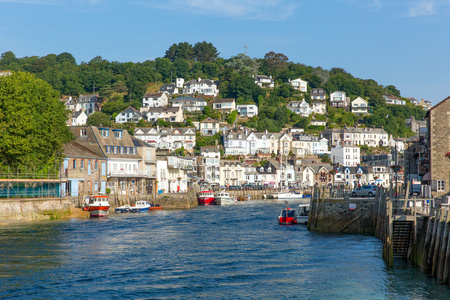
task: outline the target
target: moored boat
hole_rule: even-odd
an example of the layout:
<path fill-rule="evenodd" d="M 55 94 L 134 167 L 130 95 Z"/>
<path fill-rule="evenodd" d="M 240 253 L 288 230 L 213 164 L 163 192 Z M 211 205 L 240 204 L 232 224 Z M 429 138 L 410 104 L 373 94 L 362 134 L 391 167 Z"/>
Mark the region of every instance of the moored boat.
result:
<path fill-rule="evenodd" d="M 125 213 L 130 212 L 131 206 L 129 205 L 122 205 L 124 206 L 117 207 L 115 208 L 115 212 L 118 213 Z"/>
<path fill-rule="evenodd" d="M 149 211 L 149 209 L 151 205 L 146 201 L 136 201 L 136 202 L 135 206 L 132 206 L 130 210 L 130 212 L 136 213 L 137 212 L 144 212 Z"/>
<path fill-rule="evenodd" d="M 308 203 L 302 203 L 304 204 L 299 204 L 299 208 L 297 218 L 297 223 L 300 224 L 307 224 L 309 216 L 310 204 Z"/>
<path fill-rule="evenodd" d="M 102 217 L 107 216 L 110 207 L 109 200 L 108 196 L 102 196 L 99 195 L 95 196 L 89 196 L 85 199 L 85 203 L 84 210 L 88 211 L 90 213 L 90 217 Z"/>
<path fill-rule="evenodd" d="M 199 205 L 214 205 L 215 203 L 215 198 L 214 191 L 202 191 L 198 193 L 198 201 Z"/>
<path fill-rule="evenodd" d="M 154 205 L 152 204 L 149 209 L 150 211 L 159 210 L 163 210 L 163 206 L 162 208 L 159 204 Z"/>
<path fill-rule="evenodd" d="M 288 207 L 287 204 L 287 200 L 286 202 L 286 208 L 283 209 L 280 214 L 278 218 L 278 221 L 280 225 L 290 225 L 297 224 L 297 217 L 294 209 Z"/>
<path fill-rule="evenodd" d="M 251 196 L 250 194 L 248 195 L 246 195 L 237 197 L 237 201 L 246 201 L 250 200 Z"/>
<path fill-rule="evenodd" d="M 233 204 L 237 201 L 235 197 L 231 196 L 230 193 L 223 191 L 221 192 L 220 192 L 215 195 L 215 201 L 217 205 L 226 205 Z"/>
<path fill-rule="evenodd" d="M 273 196 L 279 200 L 288 200 L 301 199 L 303 198 L 303 194 L 301 193 L 287 192 L 284 192 L 276 194 Z"/>

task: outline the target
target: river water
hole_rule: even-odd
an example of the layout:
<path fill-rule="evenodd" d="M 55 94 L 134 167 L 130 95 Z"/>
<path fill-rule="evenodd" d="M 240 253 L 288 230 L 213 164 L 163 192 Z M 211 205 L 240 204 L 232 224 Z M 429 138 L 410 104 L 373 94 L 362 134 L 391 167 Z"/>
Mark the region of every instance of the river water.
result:
<path fill-rule="evenodd" d="M 397 263 L 394 269 L 388 269 L 382 259 L 382 243 L 372 236 L 318 234 L 307 231 L 304 225 L 283 226 L 277 224 L 277 216 L 285 204 L 281 202 L 246 201 L 227 206 L 198 207 L 190 210 L 167 210 L 136 214 L 119 214 L 111 213 L 109 217 L 101 219 L 74 219 L 15 225 L 0 228 L 0 298 L 23 299 L 248 299 L 450 299 L 449 289 L 424 275 L 421 271 L 404 263 Z"/>

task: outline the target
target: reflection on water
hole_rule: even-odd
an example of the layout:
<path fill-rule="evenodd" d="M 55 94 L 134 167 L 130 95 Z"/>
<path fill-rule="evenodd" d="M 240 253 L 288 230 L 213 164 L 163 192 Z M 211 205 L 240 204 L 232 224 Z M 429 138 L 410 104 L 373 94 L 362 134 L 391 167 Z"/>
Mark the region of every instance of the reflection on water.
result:
<path fill-rule="evenodd" d="M 157 211 L 138 214 L 113 214 L 103 219 L 73 219 L 69 221 L 43 222 L 35 224 L 10 226 L 0 229 L 0 297 L 63 299 L 96 298 L 170 298 L 174 299 L 197 298 L 230 299 L 250 298 L 265 299 L 449 299 L 450 294 L 446 286 L 442 286 L 409 265 L 399 264 L 392 270 L 387 269 L 381 257 L 382 245 L 376 238 L 365 236 L 329 235 L 308 232 L 303 225 L 286 226 L 278 225 L 277 218 L 285 203 L 248 201 L 229 206 L 198 207 L 190 210 Z"/>

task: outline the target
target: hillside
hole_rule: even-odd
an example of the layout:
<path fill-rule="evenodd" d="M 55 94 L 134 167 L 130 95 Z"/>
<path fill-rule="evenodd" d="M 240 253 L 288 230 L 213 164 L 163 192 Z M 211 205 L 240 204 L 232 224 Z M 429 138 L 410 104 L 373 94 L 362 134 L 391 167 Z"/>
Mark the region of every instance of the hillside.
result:
<path fill-rule="evenodd" d="M 127 62 L 112 62 L 102 59 L 99 55 L 88 62 L 77 64 L 75 59 L 70 53 L 52 54 L 42 57 L 35 56 L 18 58 L 11 52 L 2 53 L 0 61 L 0 70 L 23 71 L 33 73 L 50 84 L 63 95 L 100 94 L 104 106 L 102 111 L 112 117 L 130 105 L 138 109 L 141 105 L 142 97 L 146 91 L 155 91 L 163 84 L 173 82 L 178 76 L 187 80 L 201 78 L 209 78 L 219 82 L 220 98 L 235 98 L 237 104 L 256 103 L 259 108 L 259 115 L 243 123 L 258 130 L 278 131 L 287 125 L 301 127 L 312 133 L 316 133 L 323 129 L 308 125 L 313 117 L 305 118 L 293 113 L 286 108 L 287 103 L 304 99 L 310 103 L 311 99 L 309 92 L 312 88 L 322 88 L 329 94 L 337 90 L 342 91 L 352 100 L 360 96 L 370 103 L 370 115 L 361 118 L 343 109 L 328 107 L 328 127 L 341 127 L 345 124 L 351 125 L 383 127 L 388 133 L 401 137 L 413 135 L 403 121 L 413 115 L 417 120 L 423 119 L 425 113 L 422 109 L 411 104 L 409 100 L 401 97 L 401 92 L 391 85 L 382 86 L 372 79 L 360 79 L 340 68 L 325 70 L 320 67 L 313 67 L 289 61 L 287 57 L 281 53 L 268 52 L 263 58 L 251 58 L 243 54 L 226 59 L 218 57 L 218 50 L 210 43 L 202 42 L 193 46 L 187 43 L 173 44 L 162 57 L 137 63 Z M 270 75 L 275 84 L 275 88 L 263 88 L 255 84 L 252 75 Z M 296 78 L 300 78 L 308 82 L 308 92 L 301 93 L 285 83 Z M 384 93 L 402 98 L 407 102 L 406 106 L 386 105 L 383 97 Z M 201 120 L 214 113 L 210 111 L 200 115 L 191 115 L 191 120 Z M 319 119 L 324 117 L 315 116 Z"/>

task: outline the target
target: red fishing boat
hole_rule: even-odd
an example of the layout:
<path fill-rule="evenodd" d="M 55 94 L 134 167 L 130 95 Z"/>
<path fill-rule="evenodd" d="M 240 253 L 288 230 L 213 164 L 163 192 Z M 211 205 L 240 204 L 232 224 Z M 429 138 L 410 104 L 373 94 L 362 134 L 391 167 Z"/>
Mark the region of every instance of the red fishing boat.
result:
<path fill-rule="evenodd" d="M 290 225 L 297 224 L 297 217 L 294 209 L 292 209 L 287 206 L 287 201 L 286 204 L 286 208 L 284 208 L 281 212 L 279 218 L 278 216 L 278 221 L 280 225 Z"/>
<path fill-rule="evenodd" d="M 214 191 L 202 191 L 198 193 L 198 201 L 199 205 L 214 205 L 215 203 L 215 198 Z"/>
<path fill-rule="evenodd" d="M 102 196 L 98 195 L 96 196 L 89 196 L 85 199 L 84 208 L 85 211 L 89 211 L 90 215 L 90 217 L 102 217 L 106 216 L 108 212 L 110 207 L 109 200 L 108 196 Z"/>

